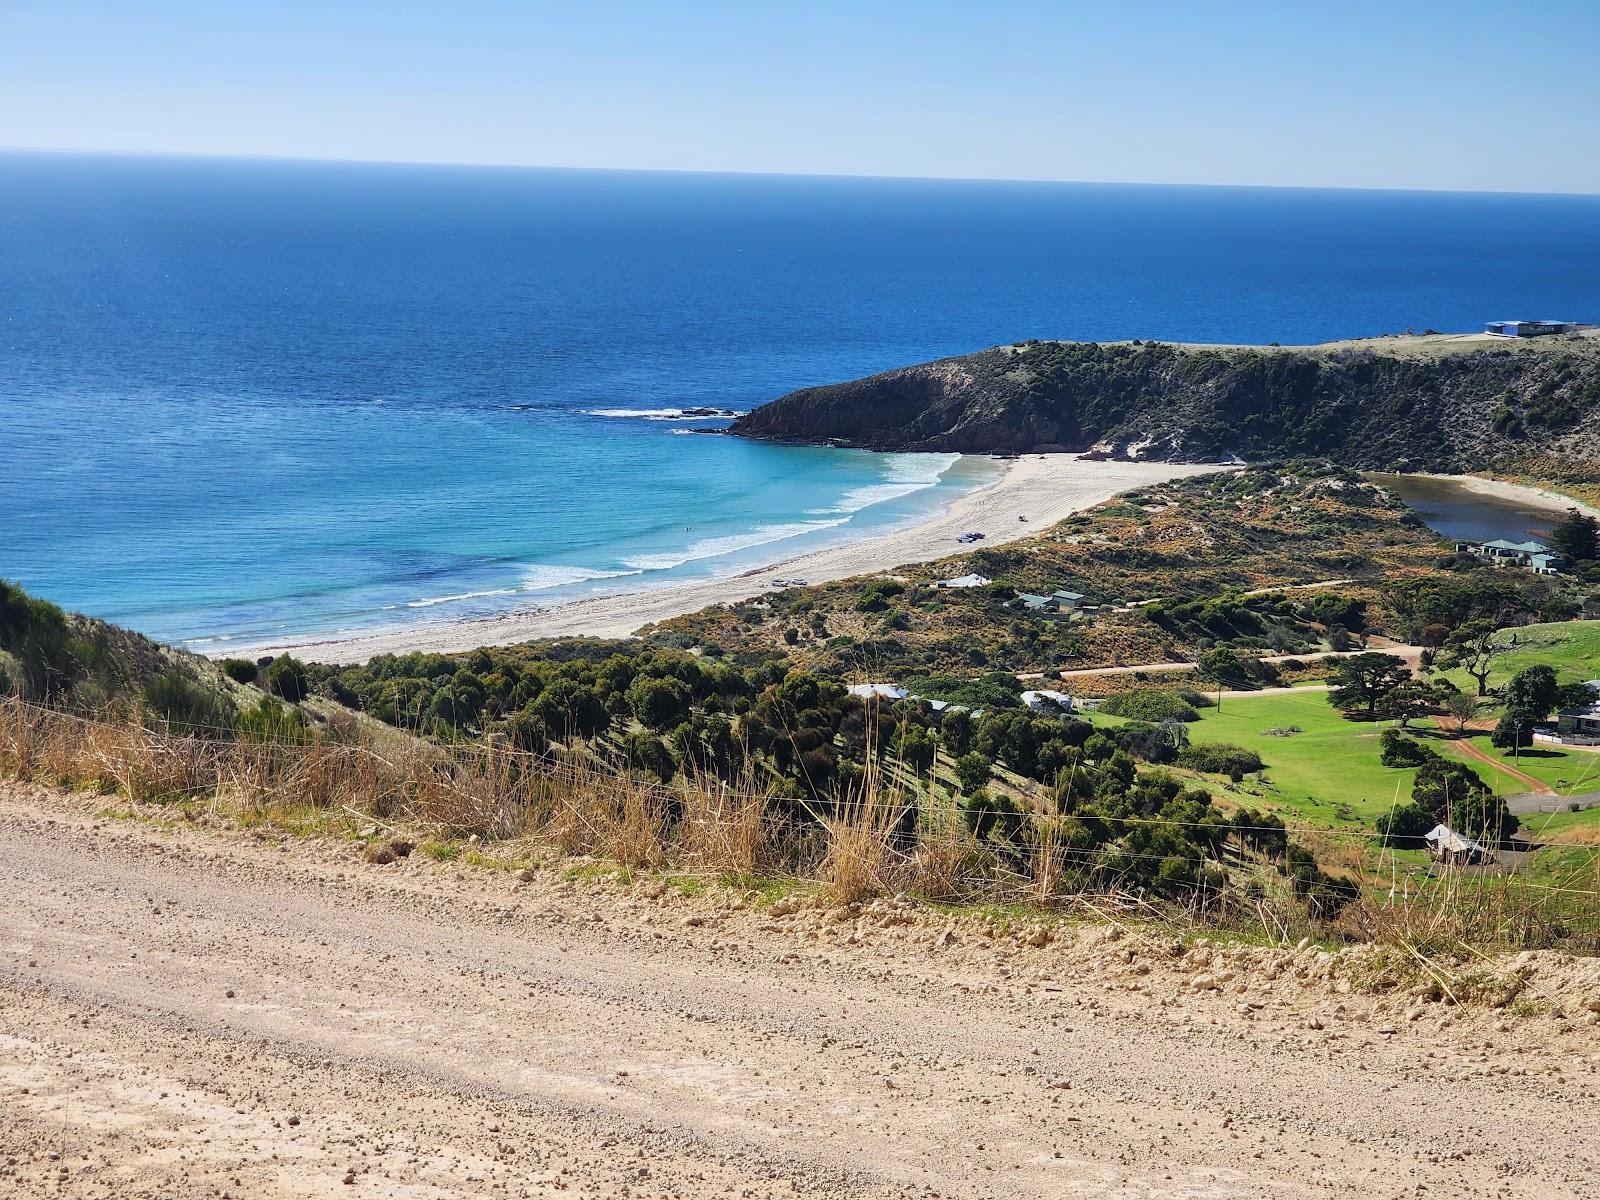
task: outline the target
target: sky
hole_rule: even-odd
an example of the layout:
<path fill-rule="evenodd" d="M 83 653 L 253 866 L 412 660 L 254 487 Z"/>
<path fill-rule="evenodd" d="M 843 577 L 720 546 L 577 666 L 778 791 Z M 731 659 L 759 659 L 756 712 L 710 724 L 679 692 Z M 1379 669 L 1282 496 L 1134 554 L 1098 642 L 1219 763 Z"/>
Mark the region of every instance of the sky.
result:
<path fill-rule="evenodd" d="M 491 164 L 900 176 L 1600 193 L 1600 0 L 1544 0 L 1533 6 L 1471 0 L 1181 0 L 1057 0 L 787 0 L 567 0 L 450 0 L 283 0 L 244 4 L 194 0 L 0 0 L 0 147 Z"/>

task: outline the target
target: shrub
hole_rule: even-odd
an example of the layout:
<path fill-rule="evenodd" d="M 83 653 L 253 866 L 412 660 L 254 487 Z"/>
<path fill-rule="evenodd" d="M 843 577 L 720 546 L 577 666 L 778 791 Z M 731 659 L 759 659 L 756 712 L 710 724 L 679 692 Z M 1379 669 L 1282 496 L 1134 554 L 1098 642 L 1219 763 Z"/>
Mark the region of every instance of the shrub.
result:
<path fill-rule="evenodd" d="M 1401 768 L 1419 766 L 1436 755 L 1431 749 L 1415 739 L 1406 736 L 1397 729 L 1385 729 L 1380 737 L 1380 761 L 1383 766 Z"/>
<path fill-rule="evenodd" d="M 305 664 L 288 655 L 281 655 L 271 661 L 265 670 L 266 691 L 296 705 L 305 699 L 309 693 L 309 682 Z"/>
<path fill-rule="evenodd" d="M 1260 757 L 1254 750 L 1225 743 L 1192 745 L 1181 751 L 1177 758 L 1177 766 L 1206 773 L 1224 774 L 1236 781 L 1245 775 L 1262 770 L 1264 765 Z"/>
<path fill-rule="evenodd" d="M 256 683 L 259 673 L 259 668 L 254 660 L 243 658 L 225 658 L 216 663 L 226 677 L 240 684 L 252 685 Z"/>
<path fill-rule="evenodd" d="M 1166 721 L 1192 722 L 1199 719 L 1200 713 L 1180 693 L 1150 688 L 1140 688 L 1108 697 L 1100 706 L 1100 711 L 1107 714 L 1155 723 Z"/>
<path fill-rule="evenodd" d="M 207 732 L 231 726 L 235 715 L 233 706 L 210 689 L 175 671 L 171 671 L 152 679 L 143 690 L 143 700 L 153 714 L 170 727 L 187 732 Z"/>
<path fill-rule="evenodd" d="M 874 580 L 864 587 L 857 600 L 855 606 L 858 610 L 868 612 L 879 612 L 887 608 L 889 600 L 903 593 L 905 589 L 903 585 L 893 580 Z"/>

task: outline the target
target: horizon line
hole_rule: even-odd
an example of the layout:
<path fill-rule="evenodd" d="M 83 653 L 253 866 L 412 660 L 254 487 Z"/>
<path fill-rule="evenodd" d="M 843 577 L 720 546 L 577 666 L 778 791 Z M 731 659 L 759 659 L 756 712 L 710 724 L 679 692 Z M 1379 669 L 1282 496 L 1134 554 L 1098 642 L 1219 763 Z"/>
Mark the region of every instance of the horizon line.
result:
<path fill-rule="evenodd" d="M 1581 198 L 1600 198 L 1600 192 L 1430 187 L 1373 186 L 1329 184 L 1238 183 L 1144 180 L 1076 179 L 1053 177 L 963 176 L 696 168 L 636 167 L 335 157 L 308 155 L 169 150 L 138 150 L 68 147 L 44 147 L 0 144 L 0 154 L 31 154 L 50 156 L 218 160 L 354 166 L 425 167 L 476 170 L 614 173 L 623 174 L 730 176 L 760 178 L 955 183 L 1004 183 L 1034 185 L 1109 187 L 1199 188 L 1245 190 L 1369 192 L 1415 194 Z"/>

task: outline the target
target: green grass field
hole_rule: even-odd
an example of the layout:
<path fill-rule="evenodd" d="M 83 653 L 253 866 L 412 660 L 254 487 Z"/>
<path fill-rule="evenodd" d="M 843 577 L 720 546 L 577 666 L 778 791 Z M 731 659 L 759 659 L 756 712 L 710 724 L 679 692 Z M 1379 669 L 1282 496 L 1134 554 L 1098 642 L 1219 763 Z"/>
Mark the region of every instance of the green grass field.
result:
<path fill-rule="evenodd" d="M 1355 821 L 1369 824 L 1396 803 L 1408 800 L 1415 770 L 1383 767 L 1378 760 L 1378 737 L 1392 723 L 1348 721 L 1328 704 L 1325 691 L 1308 689 L 1305 693 L 1226 698 L 1220 708 L 1203 708 L 1201 719 L 1188 725 L 1190 739 L 1197 743 L 1231 743 L 1256 750 L 1266 765 L 1264 780 L 1236 786 L 1209 781 L 1211 791 L 1241 803 L 1268 807 L 1313 823 L 1347 828 Z M 1600 677 L 1600 622 L 1566 622 L 1508 630 L 1501 636 L 1515 645 L 1496 662 L 1490 685 L 1501 686 L 1520 669 L 1542 663 L 1554 666 L 1562 683 Z M 1600 754 L 1554 747 L 1526 748 L 1517 759 L 1491 745 L 1487 733 L 1472 736 L 1471 743 L 1492 759 L 1506 762 L 1562 794 L 1600 790 Z M 1499 794 L 1510 795 L 1532 790 L 1526 782 L 1474 759 L 1429 722 L 1417 722 L 1409 731 L 1443 754 L 1467 763 Z M 1476 685 L 1461 671 L 1448 672 L 1448 677 L 1471 691 Z M 1298 728 L 1300 732 L 1285 736 L 1269 735 L 1266 730 Z M 1587 826 L 1600 827 L 1600 818 L 1583 815 Z M 1111 725 L 1117 718 L 1095 716 L 1095 721 Z"/>
<path fill-rule="evenodd" d="M 1255 750 L 1267 766 L 1264 799 L 1315 822 L 1343 826 L 1353 817 L 1367 824 L 1390 808 L 1398 792 L 1401 803 L 1408 799 L 1414 770 L 1386 768 L 1379 763 L 1378 738 L 1388 724 L 1348 721 L 1328 703 L 1325 692 L 1319 690 L 1308 693 L 1225 699 L 1219 708 L 1204 709 L 1200 720 L 1189 725 L 1190 739 L 1197 743 L 1230 743 Z M 1266 732 L 1292 728 L 1302 731 L 1284 736 Z"/>
<path fill-rule="evenodd" d="M 1491 688 L 1503 686 L 1518 671 L 1534 665 L 1553 666 L 1561 683 L 1579 682 L 1600 676 L 1600 621 L 1576 621 L 1534 625 L 1501 631 L 1498 640 L 1508 646 L 1507 651 L 1495 659 L 1489 681 Z M 1475 691 L 1476 684 L 1465 672 L 1458 669 L 1440 673 L 1465 691 Z"/>

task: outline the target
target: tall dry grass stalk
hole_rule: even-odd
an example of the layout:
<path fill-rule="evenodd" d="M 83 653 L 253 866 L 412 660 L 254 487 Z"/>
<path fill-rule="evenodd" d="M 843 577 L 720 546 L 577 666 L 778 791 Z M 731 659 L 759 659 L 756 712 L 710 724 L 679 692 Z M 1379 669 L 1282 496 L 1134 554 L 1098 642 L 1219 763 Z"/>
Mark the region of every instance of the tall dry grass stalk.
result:
<path fill-rule="evenodd" d="M 788 876 L 821 883 L 838 903 L 901 890 L 938 900 L 1018 903 L 1047 907 L 1087 904 L 1137 915 L 1156 911 L 1145 897 L 1116 892 L 1116 881 L 1096 878 L 1088 855 L 1059 848 L 1049 813 L 1024 853 L 1003 853 L 973 837 L 952 795 L 899 763 L 881 764 L 869 748 L 867 769 L 848 794 L 831 803 L 779 800 L 753 766 L 731 781 L 693 771 L 668 785 L 578 754 L 535 756 L 516 752 L 499 740 L 448 746 L 397 737 L 337 741 L 318 731 L 303 740 L 278 742 L 188 734 L 149 726 L 136 714 L 94 718 L 0 698 L 0 774 L 123 795 L 140 802 L 198 802 L 253 819 L 333 814 L 354 820 L 421 825 L 438 838 L 522 839 L 560 851 L 643 868 Z M 1566 947 L 1600 952 L 1600 848 L 1572 842 L 1572 868 L 1555 881 L 1448 869 L 1425 876 L 1372 857 L 1370 841 L 1353 831 L 1296 830 L 1325 867 L 1359 886 L 1362 897 L 1338 918 L 1348 935 L 1408 946 Z M 1198 906 L 1189 914 L 1196 922 L 1236 924 L 1281 939 L 1309 928 L 1283 877 L 1264 857 L 1242 850 L 1231 868 L 1236 882 L 1221 904 Z"/>

